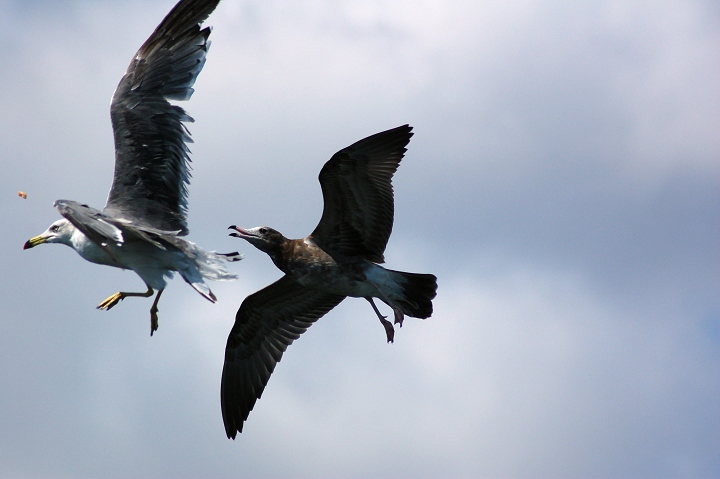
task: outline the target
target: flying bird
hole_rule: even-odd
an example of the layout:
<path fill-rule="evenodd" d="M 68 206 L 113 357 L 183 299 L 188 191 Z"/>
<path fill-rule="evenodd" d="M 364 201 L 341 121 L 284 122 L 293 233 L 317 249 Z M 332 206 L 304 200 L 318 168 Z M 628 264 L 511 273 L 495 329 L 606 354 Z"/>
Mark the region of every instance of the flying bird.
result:
<path fill-rule="evenodd" d="M 203 279 L 232 280 L 238 277 L 226 269 L 223 262 L 242 259 L 237 253 L 221 254 L 206 251 L 182 237 L 188 234 L 187 219 L 187 204 L 190 161 L 187 143 L 193 142 L 183 122 L 194 121 L 180 106 L 170 104 L 168 100 L 189 100 L 194 91 L 192 87 L 205 62 L 211 29 L 200 26 L 216 7 L 220 0 L 180 0 L 136 53 L 113 95 L 110 108 L 115 147 L 115 167 L 113 181 L 104 210 L 98 210 L 75 201 L 59 200 L 53 204 L 64 218 L 55 222 L 43 233 L 26 241 L 24 250 L 45 243 L 59 243 L 72 247 L 84 259 L 91 262 L 135 271 L 146 284 L 147 292 L 117 292 L 100 303 L 98 309 L 109 310 L 126 297 L 151 297 L 157 291 L 151 310 L 151 336 L 158 326 L 158 300 L 175 271 L 206 299 L 214 303 L 217 299 Z"/>
<path fill-rule="evenodd" d="M 372 298 L 378 298 L 393 309 L 395 323 L 401 326 L 405 315 L 420 318 L 429 318 L 433 312 L 432 300 L 436 295 L 437 284 L 435 275 L 393 271 L 378 265 L 384 262 L 384 251 L 392 229 L 394 212 L 392 177 L 397 169 L 412 135 L 411 126 L 405 125 L 363 139 L 336 153 L 323 167 L 319 176 L 325 206 L 320 222 L 310 235 L 301 239 L 288 239 L 276 230 L 265 226 L 249 229 L 233 226 L 231 236 L 242 238 L 269 255 L 274 264 L 285 274 L 281 279 L 246 298 L 238 310 L 235 322 L 227 341 L 221 387 L 221 408 L 227 436 L 234 439 L 262 393 L 274 369 L 286 348 L 315 322 L 348 296 L 365 298 L 369 302 L 385 329 L 387 341 L 394 342 L 394 326 L 379 311 Z"/>

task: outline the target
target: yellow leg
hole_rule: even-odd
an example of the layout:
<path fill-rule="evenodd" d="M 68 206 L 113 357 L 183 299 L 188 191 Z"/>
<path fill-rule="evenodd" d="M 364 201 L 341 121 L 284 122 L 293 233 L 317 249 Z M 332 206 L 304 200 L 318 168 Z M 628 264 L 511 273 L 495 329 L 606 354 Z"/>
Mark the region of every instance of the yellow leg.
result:
<path fill-rule="evenodd" d="M 150 287 L 148 287 L 148 291 L 144 293 L 130 292 L 118 292 L 112 295 L 100 303 L 97 307 L 97 309 L 108 310 L 115 306 L 122 300 L 127 297 L 150 297 L 155 291 Z"/>
<path fill-rule="evenodd" d="M 154 332 L 158 329 L 158 318 L 157 314 L 158 310 L 157 305 L 159 301 L 160 297 L 164 290 L 165 289 L 159 289 L 150 311 L 151 315 L 151 331 L 150 335 L 152 336 Z"/>

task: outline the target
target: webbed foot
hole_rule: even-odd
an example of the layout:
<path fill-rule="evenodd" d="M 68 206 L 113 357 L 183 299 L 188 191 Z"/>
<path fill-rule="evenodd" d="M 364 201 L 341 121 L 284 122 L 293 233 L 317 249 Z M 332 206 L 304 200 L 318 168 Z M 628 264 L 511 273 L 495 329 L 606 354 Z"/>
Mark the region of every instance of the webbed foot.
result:
<path fill-rule="evenodd" d="M 383 317 L 380 320 L 385 330 L 387 338 L 387 342 L 389 343 L 393 343 L 394 341 L 394 328 L 392 324 Z"/>
<path fill-rule="evenodd" d="M 155 309 L 151 309 L 150 314 L 151 312 L 151 330 L 150 335 L 153 336 L 153 334 L 158 328 L 158 321 L 157 308 L 153 308 Z"/>
<path fill-rule="evenodd" d="M 393 307 L 394 317 L 394 323 L 399 325 L 401 328 L 404 320 L 404 315 L 403 311 L 399 308 L 395 307 Z"/>
<path fill-rule="evenodd" d="M 116 305 L 122 300 L 123 300 L 125 296 L 122 292 L 118 292 L 103 300 L 97 307 L 97 309 L 105 310 L 109 310 Z"/>
<path fill-rule="evenodd" d="M 127 297 L 133 296 L 136 297 L 147 297 L 151 296 L 154 292 L 152 288 L 148 287 L 148 291 L 144 293 L 130 292 L 118 292 L 112 295 L 100 303 L 97 307 L 97 309 L 106 310 L 110 309 L 119 303 L 119 302 Z"/>
<path fill-rule="evenodd" d="M 151 330 L 150 335 L 153 336 L 153 334 L 158 328 L 158 309 L 157 305 L 162 294 L 165 289 L 160 289 L 157 294 L 150 311 L 151 319 Z"/>
<path fill-rule="evenodd" d="M 386 317 L 381 314 L 374 302 L 372 298 L 365 298 L 369 301 L 385 330 L 388 343 L 394 343 L 394 329 L 393 324 L 387 321 Z M 397 311 L 395 319 L 397 323 Z"/>

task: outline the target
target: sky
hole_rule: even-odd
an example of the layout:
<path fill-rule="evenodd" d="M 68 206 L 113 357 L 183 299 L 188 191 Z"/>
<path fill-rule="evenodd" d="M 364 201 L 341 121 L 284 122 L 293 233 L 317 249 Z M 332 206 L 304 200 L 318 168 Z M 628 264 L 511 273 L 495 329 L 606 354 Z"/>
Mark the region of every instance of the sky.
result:
<path fill-rule="evenodd" d="M 720 476 L 720 7 L 714 1 L 626 1 L 224 0 L 205 24 L 213 26 L 211 50 L 191 101 L 181 104 L 194 119 L 188 238 L 209 250 L 242 252 L 246 259 L 229 267 L 239 275 L 238 281 L 209 284 L 220 301 L 212 305 L 175 277 L 159 302 L 160 329 L 149 337 L 149 299 L 128 298 L 109 312 L 94 307 L 117 290 L 146 290 L 135 273 L 87 263 L 69 248 L 51 244 L 23 252 L 22 244 L 60 217 L 52 205 L 56 199 L 73 199 L 101 209 L 110 187 L 114 156 L 108 102 L 134 53 L 174 4 L 174 0 L 0 0 L 0 340 L 0 478 L 226 478 L 707 478 Z M 267 256 L 226 233 L 229 225 L 274 227 L 292 239 L 305 236 L 317 225 L 323 207 L 317 173 L 334 152 L 364 137 L 408 122 L 416 132 L 395 178 L 395 224 L 385 257 L 391 269 L 436 274 L 439 286 L 431 319 L 407 319 L 391 345 L 367 301 L 349 298 L 314 325 L 287 350 L 236 441 L 226 439 L 218 398 L 225 343 L 241 300 L 281 276 Z"/>

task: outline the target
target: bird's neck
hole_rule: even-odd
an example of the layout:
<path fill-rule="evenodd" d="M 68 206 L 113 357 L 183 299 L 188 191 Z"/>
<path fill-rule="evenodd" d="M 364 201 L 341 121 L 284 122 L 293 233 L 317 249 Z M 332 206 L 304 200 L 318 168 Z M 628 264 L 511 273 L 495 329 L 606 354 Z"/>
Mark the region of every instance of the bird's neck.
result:
<path fill-rule="evenodd" d="M 333 262 L 332 258 L 318 247 L 311 238 L 301 238 L 303 239 L 286 240 L 271 252 L 267 252 L 276 266 L 283 272 L 292 276 L 292 271 L 296 268 L 297 264 L 308 264 L 322 262 Z"/>

